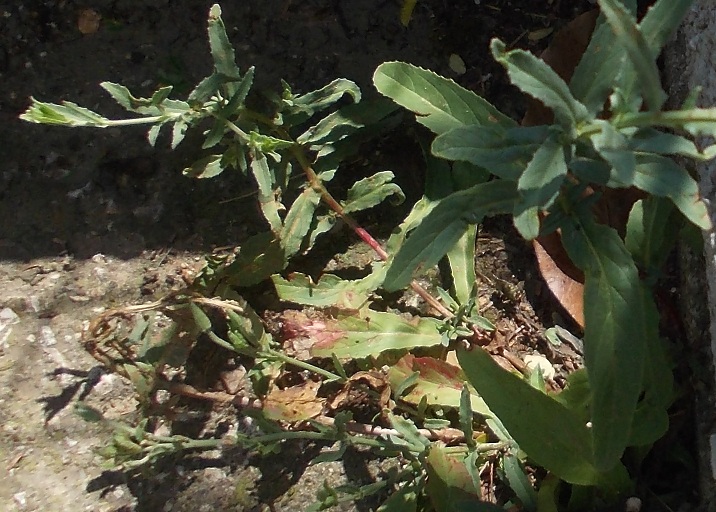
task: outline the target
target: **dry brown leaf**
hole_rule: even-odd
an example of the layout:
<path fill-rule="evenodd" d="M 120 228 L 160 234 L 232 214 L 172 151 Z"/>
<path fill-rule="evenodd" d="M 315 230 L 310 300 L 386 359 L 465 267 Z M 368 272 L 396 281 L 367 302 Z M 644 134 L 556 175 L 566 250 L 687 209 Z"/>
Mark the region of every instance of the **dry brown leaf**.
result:
<path fill-rule="evenodd" d="M 300 385 L 284 389 L 275 389 L 271 391 L 264 401 L 263 408 L 266 417 L 270 419 L 289 422 L 293 422 L 304 421 L 319 416 L 323 409 L 323 400 L 316 395 L 321 384 L 319 382 L 307 381 Z"/>
<path fill-rule="evenodd" d="M 90 8 L 85 8 L 80 11 L 78 17 L 77 25 L 80 32 L 85 35 L 92 34 L 98 31 L 102 17 L 100 13 Z"/>

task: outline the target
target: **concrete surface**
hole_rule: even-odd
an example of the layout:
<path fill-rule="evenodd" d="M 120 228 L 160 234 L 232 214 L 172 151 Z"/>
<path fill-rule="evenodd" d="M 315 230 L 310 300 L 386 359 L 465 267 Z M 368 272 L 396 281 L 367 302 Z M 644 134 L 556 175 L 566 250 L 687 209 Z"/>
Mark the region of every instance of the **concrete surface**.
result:
<path fill-rule="evenodd" d="M 700 486 L 704 510 L 716 512 L 716 377 L 714 359 L 716 355 L 716 232 L 704 232 L 704 244 L 705 272 L 700 271 L 693 265 L 694 255 L 686 255 L 687 267 L 682 263 L 682 272 L 687 288 L 681 294 L 690 305 L 685 307 L 687 316 L 686 321 L 690 339 L 686 342 L 701 347 L 711 374 L 696 400 L 697 428 L 701 476 Z M 712 0 L 697 0 L 686 17 L 674 40 L 665 51 L 665 76 L 671 98 L 671 107 L 678 107 L 692 89 L 698 86 L 703 87 L 698 106 L 716 107 L 716 12 L 716 3 Z M 716 161 L 698 164 L 694 169 L 698 174 L 703 197 L 709 202 L 712 219 L 716 226 Z"/>

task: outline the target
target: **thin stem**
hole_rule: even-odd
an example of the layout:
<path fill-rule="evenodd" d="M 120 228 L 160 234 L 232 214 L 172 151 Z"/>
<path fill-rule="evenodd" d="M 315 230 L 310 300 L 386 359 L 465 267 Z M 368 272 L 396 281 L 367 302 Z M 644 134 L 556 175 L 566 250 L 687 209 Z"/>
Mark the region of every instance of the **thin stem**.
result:
<path fill-rule="evenodd" d="M 327 370 L 303 361 L 296 359 L 274 350 L 269 350 L 258 354 L 261 356 L 269 358 L 277 359 L 286 363 L 323 376 L 329 379 L 341 382 L 346 381 L 342 377 Z"/>

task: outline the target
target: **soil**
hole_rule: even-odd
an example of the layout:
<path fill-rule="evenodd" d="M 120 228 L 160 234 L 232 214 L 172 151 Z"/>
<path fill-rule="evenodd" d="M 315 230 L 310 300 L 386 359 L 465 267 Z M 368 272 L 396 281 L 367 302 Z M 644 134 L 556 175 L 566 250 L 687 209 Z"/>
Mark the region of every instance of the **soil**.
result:
<path fill-rule="evenodd" d="M 180 176 L 196 148 L 191 140 L 171 152 L 165 139 L 151 149 L 142 129 L 73 130 L 26 124 L 17 119 L 31 95 L 46 101 L 70 100 L 113 117 L 123 113 L 97 86 L 103 80 L 120 83 L 144 97 L 161 84 L 171 84 L 180 95 L 211 71 L 205 32 L 209 1 L 67 0 L 31 0 L 0 3 L 3 29 L 0 35 L 0 174 L 0 316 L 0 460 L 5 474 L 0 481 L 0 510 L 45 511 L 85 510 L 100 511 L 306 510 L 324 482 L 368 483 L 386 468 L 359 452 L 349 453 L 343 462 L 308 465 L 322 446 L 289 443 L 282 454 L 259 460 L 242 451 L 211 452 L 162 462 L 153 472 L 124 473 L 104 469 L 96 450 L 108 442 L 110 430 L 82 420 L 73 410 L 78 400 L 98 408 L 110 419 L 130 419 L 137 408 L 130 384 L 108 373 L 84 349 L 80 341 L 91 320 L 108 308 L 151 301 L 183 286 L 184 280 L 202 266 L 204 255 L 219 247 L 232 247 L 262 228 L 252 197 L 243 197 L 251 185 L 240 176 L 225 176 L 212 180 L 193 180 Z M 250 0 L 223 4 L 223 14 L 241 69 L 256 65 L 258 89 L 276 90 L 283 78 L 298 91 L 308 91 L 341 76 L 356 81 L 367 96 L 373 95 L 370 79 L 378 63 L 391 60 L 408 61 L 449 76 L 485 97 L 518 120 L 524 112 L 524 103 L 489 55 L 488 44 L 492 36 L 539 53 L 549 40 L 547 28 L 557 29 L 591 4 L 556 0 L 450 2 L 419 0 L 408 28 L 399 23 L 400 3 L 391 0 L 337 1 Z M 484 272 L 527 292 L 511 297 L 513 308 L 550 318 L 552 310 L 525 246 L 501 235 L 506 227 L 498 223 L 485 229 Z M 393 169 L 409 191 L 415 188 L 417 170 L 422 172 L 412 138 L 399 132 L 382 141 L 373 166 Z M 231 411 L 215 411 L 214 425 L 241 423 Z M 467 68 L 458 76 L 448 64 L 451 54 L 459 54 Z M 340 510 L 370 510 L 378 506 L 374 500 L 344 505 Z M 390 213 L 369 219 L 380 226 L 395 216 Z M 101 17 L 97 26 L 85 24 L 93 13 Z"/>

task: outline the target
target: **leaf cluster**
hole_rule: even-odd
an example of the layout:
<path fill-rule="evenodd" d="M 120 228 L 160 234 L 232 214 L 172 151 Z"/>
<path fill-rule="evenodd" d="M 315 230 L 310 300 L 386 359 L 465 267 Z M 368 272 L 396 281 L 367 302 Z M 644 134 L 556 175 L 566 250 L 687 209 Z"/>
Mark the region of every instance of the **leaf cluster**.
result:
<path fill-rule="evenodd" d="M 612 501 L 633 486 L 623 455 L 629 447 L 648 447 L 666 433 L 674 380 L 658 328 L 659 315 L 649 287 L 667 255 L 681 226 L 688 222 L 704 230 L 712 226 L 694 178 L 671 157 L 707 160 L 716 156 L 716 145 L 698 148 L 690 136 L 716 136 L 716 108 L 696 108 L 692 99 L 679 110 L 663 110 L 666 95 L 659 82 L 656 57 L 689 8 L 691 0 L 659 0 L 638 23 L 635 0 L 599 0 L 601 15 L 585 54 L 568 83 L 536 56 L 493 39 L 489 49 L 517 87 L 549 108 L 554 118 L 536 126 L 520 126 L 481 97 L 428 70 L 400 62 L 383 63 L 372 78 L 383 99 L 364 101 L 356 84 L 343 78 L 301 95 L 287 84 L 266 102 L 252 96 L 254 68 L 240 72 L 217 5 L 209 10 L 208 35 L 214 69 L 184 100 L 170 99 L 171 87 L 162 87 L 147 98 L 136 97 L 122 85 L 104 82 L 101 86 L 135 118 L 112 120 L 70 102 L 55 104 L 34 100 L 22 119 L 54 125 L 103 127 L 146 124 L 151 145 L 167 130 L 172 148 L 181 143 L 189 129 L 203 130 L 205 154 L 184 170 L 184 175 L 205 180 L 229 170 L 251 175 L 266 227 L 229 256 L 211 258 L 191 289 L 152 306 L 100 321 L 87 346 L 100 361 L 133 381 L 145 416 L 155 415 L 160 391 L 240 404 L 261 426 L 257 437 L 238 435 L 230 441 L 266 453 L 278 450 L 282 441 L 297 438 L 338 442 L 338 450 L 320 456 L 318 462 L 341 457 L 347 446 L 363 444 L 383 454 L 399 455 L 408 465 L 377 483 L 358 488 L 322 489 L 315 511 L 392 488 L 380 511 L 500 510 L 485 500 L 482 467 L 495 467 L 512 500 L 526 510 L 581 510 Z M 540 371 L 526 377 L 503 370 L 485 350 L 474 345 L 496 328 L 476 308 L 476 229 L 485 217 L 508 214 L 526 241 L 558 232 L 567 255 L 584 274 L 584 368 L 571 374 L 563 391 L 550 392 Z M 331 180 L 364 141 L 398 125 L 401 106 L 434 136 L 426 145 L 427 176 L 425 194 L 382 246 L 351 215 L 404 195 L 389 170 L 356 181 L 338 200 L 328 190 Z M 360 279 L 283 272 L 292 258 L 310 251 L 317 239 L 339 224 L 347 225 L 378 257 Z M 250 389 L 241 400 L 176 383 L 191 349 L 203 339 L 221 347 L 249 367 Z M 120 426 L 105 454 L 127 468 L 139 467 L 175 451 L 218 446 L 218 441 L 155 436 L 145 418 L 137 427 Z M 269 279 L 281 301 L 302 308 L 284 319 L 284 334 L 280 340 L 241 294 L 243 289 Z M 595 206 L 607 189 L 638 190 L 643 197 L 633 205 L 623 233 L 602 221 Z M 410 316 L 379 304 L 377 293 L 409 288 L 419 293 L 443 318 Z M 421 271 L 441 262 L 450 270 L 451 286 L 433 297 L 412 279 Z M 371 428 L 356 422 L 345 398 L 358 388 L 376 408 Z M 307 372 L 314 376 L 284 388 L 279 377 Z M 122 334 L 115 323 L 131 316 L 134 325 Z M 538 491 L 530 466 L 546 471 Z M 447 350 L 456 350 L 459 367 L 444 360 Z M 83 410 L 85 417 L 98 420 L 96 411 Z"/>

